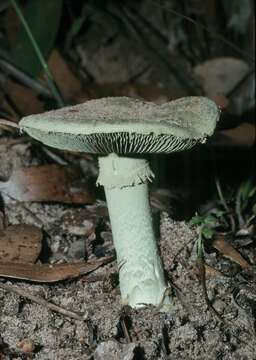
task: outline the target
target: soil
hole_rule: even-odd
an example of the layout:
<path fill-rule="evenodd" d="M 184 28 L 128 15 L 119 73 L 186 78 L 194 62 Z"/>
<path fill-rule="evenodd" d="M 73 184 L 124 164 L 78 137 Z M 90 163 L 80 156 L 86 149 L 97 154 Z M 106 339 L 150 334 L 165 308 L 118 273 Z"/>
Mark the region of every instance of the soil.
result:
<path fill-rule="evenodd" d="M 84 315 L 85 320 L 75 320 L 53 312 L 42 306 L 22 298 L 14 293 L 0 289 L 0 359 L 77 360 L 83 359 L 170 360 L 182 359 L 205 360 L 256 360 L 256 342 L 255 331 L 256 297 L 255 287 L 248 274 L 237 265 L 209 247 L 206 253 L 206 262 L 220 272 L 213 272 L 207 277 L 206 284 L 209 297 L 213 305 L 220 315 L 223 321 L 207 308 L 196 265 L 196 246 L 197 232 L 189 227 L 185 222 L 172 220 L 166 212 L 161 212 L 161 230 L 160 249 L 166 271 L 170 281 L 170 290 L 173 300 L 173 307 L 171 313 L 161 313 L 150 307 L 138 310 L 122 308 L 118 284 L 117 269 L 115 261 L 95 271 L 88 277 L 84 276 L 79 279 L 50 285 L 46 284 L 34 284 L 21 281 L 0 279 L 8 284 L 12 284 L 48 301 Z M 27 223 L 43 227 L 45 246 L 44 256 L 51 262 L 70 261 L 77 261 L 83 258 L 93 258 L 113 253 L 112 241 L 108 221 L 103 219 L 100 223 L 100 231 L 96 231 L 95 237 L 88 238 L 70 233 L 60 220 L 66 213 L 72 211 L 76 214 L 81 207 L 56 204 L 26 203 L 21 204 L 6 198 L 2 193 L 5 212 L 9 224 Z M 1 136 L 0 141 L 0 177 L 7 178 L 12 170 L 38 163 L 38 158 L 29 143 L 10 143 L 13 139 Z M 255 248 L 251 244 L 240 249 L 244 257 L 251 263 L 255 263 L 256 255 Z M 32 349 L 19 347 L 22 340 L 29 344 L 32 343 Z M 87 172 L 89 166 L 82 166 Z"/>

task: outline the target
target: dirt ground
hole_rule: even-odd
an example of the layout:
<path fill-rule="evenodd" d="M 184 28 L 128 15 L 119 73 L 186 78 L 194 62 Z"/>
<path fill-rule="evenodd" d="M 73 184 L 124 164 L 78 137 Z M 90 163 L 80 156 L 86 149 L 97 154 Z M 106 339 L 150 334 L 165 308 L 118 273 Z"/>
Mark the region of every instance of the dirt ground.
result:
<path fill-rule="evenodd" d="M 235 263 L 223 257 L 216 251 L 209 249 L 206 254 L 206 262 L 223 273 L 213 273 L 207 277 L 206 285 L 209 297 L 214 307 L 221 315 L 223 322 L 207 308 L 195 263 L 196 259 L 195 243 L 197 234 L 195 230 L 191 230 L 185 222 L 174 222 L 167 213 L 161 212 L 161 234 L 160 247 L 164 265 L 170 279 L 173 302 L 173 307 L 171 313 L 160 313 L 155 309 L 149 308 L 141 310 L 123 309 L 120 303 L 120 296 L 117 278 L 117 269 L 115 261 L 100 268 L 87 277 L 51 285 L 43 284 L 33 284 L 21 281 L 0 279 L 0 281 L 14 285 L 48 301 L 84 315 L 85 320 L 74 320 L 51 311 L 44 307 L 10 292 L 0 289 L 0 359 L 76 360 L 85 359 L 155 360 L 159 359 L 180 360 L 251 360 L 256 359 L 255 319 L 256 309 L 256 287 L 250 279 Z M 45 243 L 51 251 L 48 261 L 54 262 L 65 261 L 76 261 L 85 257 L 93 258 L 113 253 L 112 241 L 108 222 L 104 220 L 94 240 L 70 233 L 61 220 L 64 214 L 71 211 L 75 214 L 86 206 L 32 203 L 22 204 L 5 199 L 3 194 L 5 211 L 9 224 L 26 223 L 44 227 Z M 29 143 L 10 144 L 11 138 L 1 137 L 0 138 L 0 176 L 5 178 L 14 169 L 38 163 L 34 155 Z M 251 264 L 255 263 L 256 255 L 255 245 L 240 248 L 242 253 Z M 17 345 L 21 340 L 32 341 L 35 346 L 33 353 L 23 353 Z M 84 242 L 90 242 L 90 246 Z"/>

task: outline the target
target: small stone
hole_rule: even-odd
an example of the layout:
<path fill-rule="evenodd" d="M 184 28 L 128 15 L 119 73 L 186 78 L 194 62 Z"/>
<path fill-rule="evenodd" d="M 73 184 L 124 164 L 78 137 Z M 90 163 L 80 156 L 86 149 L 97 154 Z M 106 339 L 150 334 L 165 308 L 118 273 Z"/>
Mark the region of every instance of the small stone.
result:
<path fill-rule="evenodd" d="M 107 360 L 105 359 L 112 360 L 133 360 L 134 358 L 134 351 L 136 346 L 134 343 L 124 344 L 120 344 L 117 342 L 110 340 L 109 341 L 99 344 L 94 353 L 94 359 L 97 360 Z"/>
<path fill-rule="evenodd" d="M 18 347 L 20 351 L 24 353 L 32 353 L 35 349 L 35 345 L 33 341 L 34 340 L 28 339 L 25 339 L 21 340 L 21 341 L 17 343 L 17 349 Z"/>

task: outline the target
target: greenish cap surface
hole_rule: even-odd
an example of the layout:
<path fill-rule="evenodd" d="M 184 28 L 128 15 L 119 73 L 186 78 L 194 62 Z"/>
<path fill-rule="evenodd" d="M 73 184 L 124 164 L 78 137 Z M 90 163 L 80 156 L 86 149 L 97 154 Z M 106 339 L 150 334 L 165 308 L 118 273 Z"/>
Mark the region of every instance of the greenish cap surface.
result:
<path fill-rule="evenodd" d="M 110 97 L 87 101 L 81 104 L 26 117 L 21 120 L 19 124 L 21 130 L 47 145 L 61 149 L 101 154 L 115 153 L 119 154 L 138 153 L 168 153 L 189 148 L 200 142 L 204 142 L 207 137 L 212 135 L 219 117 L 219 110 L 215 103 L 206 97 L 186 97 L 160 105 L 127 97 Z"/>

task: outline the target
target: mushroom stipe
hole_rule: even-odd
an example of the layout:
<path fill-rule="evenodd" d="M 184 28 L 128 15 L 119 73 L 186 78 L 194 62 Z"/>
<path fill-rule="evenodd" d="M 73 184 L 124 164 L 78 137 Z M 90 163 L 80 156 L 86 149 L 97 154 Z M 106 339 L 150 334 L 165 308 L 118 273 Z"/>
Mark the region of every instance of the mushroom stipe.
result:
<path fill-rule="evenodd" d="M 159 106 L 155 104 L 126 97 L 117 97 L 91 100 L 81 104 L 23 118 L 20 122 L 20 129 L 45 144 L 55 148 L 99 154 L 99 175 L 97 183 L 104 186 L 109 212 L 110 219 L 119 268 L 119 278 L 122 303 L 137 308 L 147 305 L 155 305 L 163 311 L 169 311 L 171 302 L 153 228 L 148 192 L 148 182 L 153 181 L 154 175 L 147 161 L 137 154 L 150 153 L 169 153 L 189 149 L 199 143 L 204 143 L 208 137 L 212 135 L 219 117 L 219 109 L 213 101 L 203 97 L 190 97 L 178 99 Z"/>

